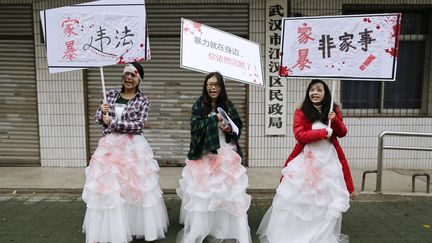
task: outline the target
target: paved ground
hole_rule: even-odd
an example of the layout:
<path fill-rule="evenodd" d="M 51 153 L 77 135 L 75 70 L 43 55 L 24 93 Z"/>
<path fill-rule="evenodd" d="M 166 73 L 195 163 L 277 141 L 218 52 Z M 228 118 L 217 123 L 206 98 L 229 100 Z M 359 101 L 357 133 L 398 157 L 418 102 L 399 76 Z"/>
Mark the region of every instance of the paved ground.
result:
<path fill-rule="evenodd" d="M 0 193 L 4 193 L 11 192 L 15 190 L 21 193 L 44 192 L 66 192 L 81 193 L 85 180 L 85 168 L 81 167 L 0 167 Z M 273 192 L 278 185 L 282 167 L 247 167 L 247 173 L 249 180 L 249 185 L 248 190 L 256 193 L 269 192 Z M 412 181 L 411 174 L 418 172 L 424 172 L 432 174 L 432 171 L 399 170 L 393 169 L 388 169 L 383 171 L 382 186 L 383 193 L 400 194 L 411 193 Z M 175 193 L 180 178 L 183 167 L 161 167 L 159 174 L 160 178 L 159 183 L 164 192 L 169 193 Z M 362 175 L 365 169 L 350 168 L 356 190 L 357 192 L 361 191 Z M 365 191 L 374 192 L 376 188 L 376 174 L 367 174 L 365 186 Z M 419 177 L 416 181 L 416 194 L 422 194 L 426 196 L 426 188 L 425 177 Z"/>
<path fill-rule="evenodd" d="M 0 242 L 57 243 L 84 242 L 85 236 L 81 231 L 81 226 L 85 210 L 85 205 L 78 194 L 40 194 L 36 193 L 30 194 L 8 194 L 2 193 L 0 197 Z M 432 197 L 428 197 L 377 195 L 360 195 L 359 199 L 352 202 L 350 210 L 344 214 L 342 232 L 350 236 L 350 243 L 361 242 L 373 243 L 418 242 L 432 242 Z M 250 226 L 252 232 L 253 242 L 258 242 L 255 232 L 263 215 L 271 203 L 272 195 L 256 194 L 248 213 Z M 180 200 L 175 194 L 165 195 L 165 200 L 168 210 L 171 224 L 168 231 L 167 238 L 157 242 L 175 242 L 175 236 L 181 227 L 178 223 Z"/>

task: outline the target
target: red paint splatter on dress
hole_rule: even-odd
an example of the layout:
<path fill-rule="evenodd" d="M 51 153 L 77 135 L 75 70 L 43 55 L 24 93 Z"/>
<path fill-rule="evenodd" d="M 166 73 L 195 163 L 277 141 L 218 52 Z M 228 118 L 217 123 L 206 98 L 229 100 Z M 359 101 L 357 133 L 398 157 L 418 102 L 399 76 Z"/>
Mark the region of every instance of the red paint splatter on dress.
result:
<path fill-rule="evenodd" d="M 307 172 L 307 174 L 311 176 L 307 178 L 306 177 L 304 187 L 305 190 L 310 190 L 312 187 L 312 189 L 317 191 L 318 189 L 318 181 L 321 176 L 321 171 L 316 167 L 315 163 L 316 159 L 313 154 L 311 150 L 307 150 L 304 152 L 305 164 L 305 168 Z"/>

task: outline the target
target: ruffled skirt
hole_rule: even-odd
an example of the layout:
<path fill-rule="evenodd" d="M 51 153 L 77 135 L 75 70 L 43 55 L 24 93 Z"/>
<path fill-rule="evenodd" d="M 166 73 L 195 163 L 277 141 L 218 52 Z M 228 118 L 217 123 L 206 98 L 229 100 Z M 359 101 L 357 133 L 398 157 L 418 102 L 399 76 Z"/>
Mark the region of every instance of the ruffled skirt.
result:
<path fill-rule="evenodd" d="M 119 134 L 109 134 L 99 140 L 98 146 L 91 159 L 90 163 L 85 172 L 86 176 L 82 197 L 87 206 L 82 231 L 86 233 L 86 242 L 104 242 L 117 243 L 130 242 L 133 236 L 139 239 L 144 239 L 149 241 L 164 238 L 168 227 L 169 221 L 161 190 L 158 181 L 159 177 L 157 173 L 159 169 L 158 163 L 153 157 L 153 152 L 143 135 Z"/>
<path fill-rule="evenodd" d="M 218 242 L 229 239 L 235 242 L 246 243 L 251 242 L 250 233 L 247 216 L 247 211 L 250 205 L 251 199 L 250 195 L 246 194 L 246 189 L 248 186 L 248 179 L 246 174 L 246 170 L 241 164 L 241 158 L 235 151 L 235 145 L 227 144 L 218 150 L 218 154 L 208 153 L 198 160 L 186 160 L 186 165 L 182 172 L 182 178 L 177 193 L 182 199 L 180 218 L 180 223 L 184 224 L 184 228 L 179 233 L 177 237 L 177 242 L 188 243 L 201 243 L 207 236 L 207 240 L 211 237 L 211 242 Z"/>
<path fill-rule="evenodd" d="M 327 139 L 316 143 L 312 143 L 305 146 L 303 151 L 286 166 L 282 171 L 283 179 L 276 191 L 276 194 L 271 206 L 263 218 L 257 233 L 260 235 L 260 239 L 262 243 L 332 243 L 340 242 L 341 238 L 341 228 L 342 212 L 346 212 L 349 207 L 349 195 L 344 180 L 342 169 L 333 145 Z"/>

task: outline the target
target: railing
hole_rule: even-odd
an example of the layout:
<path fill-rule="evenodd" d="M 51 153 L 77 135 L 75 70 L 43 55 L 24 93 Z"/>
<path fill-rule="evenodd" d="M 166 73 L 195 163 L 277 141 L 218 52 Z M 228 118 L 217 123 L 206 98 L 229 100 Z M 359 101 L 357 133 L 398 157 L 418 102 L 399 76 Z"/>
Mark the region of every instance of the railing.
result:
<path fill-rule="evenodd" d="M 388 131 L 384 131 L 380 133 L 378 143 L 378 151 L 377 166 L 377 170 L 367 171 L 364 172 L 362 178 L 362 186 L 361 190 L 364 191 L 365 184 L 366 174 L 371 173 L 377 173 L 376 182 L 376 193 L 382 193 L 382 181 L 383 159 L 383 149 L 396 150 L 403 150 L 426 151 L 432 151 L 432 147 L 417 147 L 395 146 L 384 146 L 383 143 L 384 137 L 388 135 L 391 136 L 400 136 L 423 137 L 432 137 L 432 133 L 425 133 L 403 132 Z M 427 192 L 430 193 L 430 176 L 423 173 L 413 174 L 412 180 L 413 180 L 412 190 L 414 193 L 415 189 L 414 180 L 416 176 L 427 176 Z"/>

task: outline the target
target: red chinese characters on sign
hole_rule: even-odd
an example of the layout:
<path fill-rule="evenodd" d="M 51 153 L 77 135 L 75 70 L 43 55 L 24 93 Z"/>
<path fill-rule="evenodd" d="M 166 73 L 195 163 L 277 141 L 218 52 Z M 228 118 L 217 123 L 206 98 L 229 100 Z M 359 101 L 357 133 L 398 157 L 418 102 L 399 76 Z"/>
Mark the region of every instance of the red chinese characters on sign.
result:
<path fill-rule="evenodd" d="M 67 19 L 62 21 L 61 23 L 61 27 L 66 38 L 72 38 L 73 36 L 77 36 L 79 35 L 75 32 L 74 31 L 74 26 L 78 26 L 76 25 L 80 22 L 76 19 L 71 19 L 69 16 Z M 70 39 L 67 39 L 65 43 L 66 48 L 64 52 L 63 59 L 70 60 L 68 61 L 73 61 L 77 54 L 75 47 L 75 41 Z"/>
<path fill-rule="evenodd" d="M 298 39 L 299 43 L 304 44 L 306 44 L 309 40 L 313 40 L 315 39 L 311 37 L 312 34 L 311 29 L 312 31 L 312 27 L 308 26 L 307 27 L 307 23 L 303 23 L 302 26 L 298 27 L 298 34 L 299 32 Z"/>
<path fill-rule="evenodd" d="M 68 59 L 66 60 L 72 61 L 75 57 L 77 55 L 76 52 L 76 48 L 75 50 L 74 45 L 75 41 L 71 40 L 72 41 L 66 41 L 66 51 L 65 49 L 63 58 Z"/>
<path fill-rule="evenodd" d="M 294 68 L 298 66 L 300 70 L 303 70 L 305 67 L 310 68 L 310 65 L 307 64 L 312 64 L 308 58 L 309 47 L 305 49 L 299 49 L 298 52 L 298 56 L 297 63 L 291 68 Z"/>
<path fill-rule="evenodd" d="M 209 52 L 208 57 L 210 61 L 215 61 L 217 62 L 226 64 L 235 67 L 244 69 L 246 65 L 245 64 L 243 61 L 233 58 L 222 55 L 211 53 L 210 54 Z"/>
<path fill-rule="evenodd" d="M 72 19 L 69 18 L 63 21 L 62 20 L 61 26 L 63 30 L 65 35 L 68 37 L 72 36 L 73 35 L 78 35 L 78 34 L 74 32 L 74 25 L 78 24 L 79 22 L 78 20 L 74 19 L 70 20 Z"/>
<path fill-rule="evenodd" d="M 298 58 L 296 64 L 292 67 L 293 69 L 297 67 L 301 70 L 304 70 L 304 68 L 309 68 L 312 66 L 308 65 L 313 63 L 308 59 L 309 48 L 298 49 Z M 299 43 L 302 44 L 306 44 L 310 40 L 315 40 L 315 39 L 311 37 L 312 33 L 312 27 L 308 26 L 308 24 L 307 23 L 303 23 L 299 28 L 298 26 L 298 31 L 297 31 L 299 34 L 297 38 Z"/>

